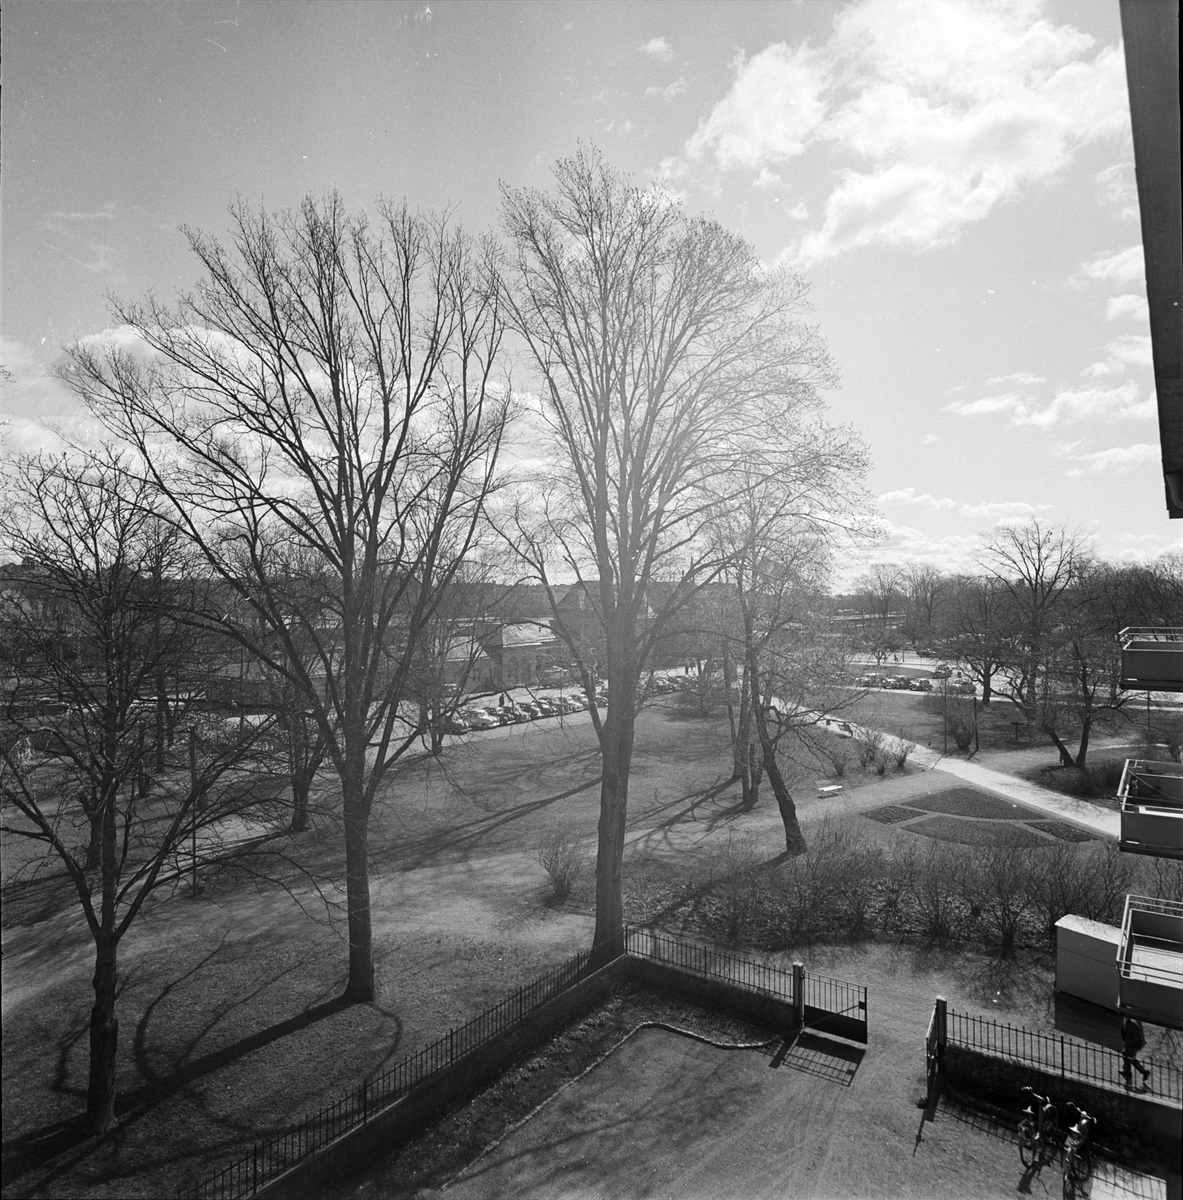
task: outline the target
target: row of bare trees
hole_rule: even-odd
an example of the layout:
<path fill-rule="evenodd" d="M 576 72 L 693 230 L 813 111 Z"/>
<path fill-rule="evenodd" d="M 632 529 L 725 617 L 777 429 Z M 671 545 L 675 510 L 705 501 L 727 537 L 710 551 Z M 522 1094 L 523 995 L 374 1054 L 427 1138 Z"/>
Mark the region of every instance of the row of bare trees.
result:
<path fill-rule="evenodd" d="M 1131 695 L 1120 690 L 1119 630 L 1130 625 L 1183 625 L 1183 555 L 1169 553 L 1147 563 L 1121 564 L 1098 559 L 1084 536 L 1060 526 L 1034 521 L 1001 526 L 980 538 L 973 572 L 946 575 L 925 564 L 879 564 L 862 582 L 864 610 L 871 615 L 870 636 L 881 649 L 901 648 L 907 641 L 932 647 L 980 684 L 985 705 L 1000 697 L 1013 705 L 1019 717 L 1052 742 L 1064 767 L 1085 767 L 1096 720 L 1131 709 Z M 893 613 L 901 618 L 895 626 L 887 617 Z"/>
<path fill-rule="evenodd" d="M 278 215 L 234 205 L 229 244 L 187 231 L 202 280 L 174 304 L 113 302 L 114 329 L 69 346 L 61 374 L 103 429 L 107 443 L 7 464 L 6 547 L 37 580 L 55 580 L 50 612 L 66 627 L 55 652 L 38 633 L 25 659 L 45 669 L 75 765 L 93 770 L 81 808 L 92 829 L 82 859 L 60 831 L 73 805 L 14 733 L 45 696 L 10 705 L 2 765 L 6 832 L 44 841 L 66 864 L 97 943 L 87 1129 L 102 1133 L 114 1122 L 116 945 L 147 894 L 165 880 L 187 838 L 198 863 L 198 829 L 227 829 L 217 787 L 242 807 L 258 792 L 242 785 L 259 745 L 286 748 L 299 831 L 312 776 L 323 761 L 339 787 L 349 945 L 345 999 L 375 998 L 367 828 L 396 762 L 414 748 L 429 718 L 423 690 L 447 635 L 448 596 L 472 573 L 540 581 L 590 699 L 598 670 L 608 678 L 607 710 L 591 707 L 602 759 L 594 951 L 608 956 L 622 931 L 621 869 L 639 684 L 660 638 L 701 589 L 729 574 L 751 600 L 746 616 L 755 636 L 776 622 L 762 609 L 768 566 L 812 579 L 820 551 L 857 520 L 864 456 L 852 433 L 825 425 L 816 389 L 832 384 L 835 371 L 807 314 L 803 281 L 759 262 L 751 247 L 709 219 L 690 217 L 660 189 L 637 189 L 588 149 L 557 165 L 553 190 L 503 193 L 505 246 L 469 238 L 449 221 L 380 201 L 374 221 L 348 213 L 336 194 Z M 238 653 L 274 696 L 273 721 L 222 739 L 176 736 L 183 701 L 165 681 L 173 655 L 192 667 L 198 646 Z M 588 598 L 595 636 L 566 624 L 558 600 L 573 580 Z M 750 665 L 749 710 L 762 745 L 769 685 Z M 509 364 L 522 361 L 530 390 L 512 388 Z M 82 755 L 69 721 L 95 746 Z"/>

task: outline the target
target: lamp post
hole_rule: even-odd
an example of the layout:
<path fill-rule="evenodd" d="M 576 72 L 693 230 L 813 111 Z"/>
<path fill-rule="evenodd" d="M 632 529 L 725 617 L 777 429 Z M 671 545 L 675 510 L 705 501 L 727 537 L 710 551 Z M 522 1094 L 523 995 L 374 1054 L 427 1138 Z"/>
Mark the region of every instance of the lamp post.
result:
<path fill-rule="evenodd" d="M 944 717 L 943 722 L 944 730 L 943 755 L 947 755 L 948 728 L 947 717 L 947 695 L 948 677 L 946 674 L 942 679 Z"/>

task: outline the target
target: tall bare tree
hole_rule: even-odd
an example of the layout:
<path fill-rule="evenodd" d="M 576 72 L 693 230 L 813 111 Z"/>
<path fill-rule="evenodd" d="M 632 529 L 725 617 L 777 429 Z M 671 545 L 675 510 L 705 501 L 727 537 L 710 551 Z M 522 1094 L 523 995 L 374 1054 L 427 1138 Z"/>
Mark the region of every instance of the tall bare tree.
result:
<path fill-rule="evenodd" d="M 129 475 L 119 454 L 103 450 L 87 456 L 37 457 L 8 464 L 0 539 L 22 562 L 20 590 L 33 604 L 7 607 L 5 641 L 32 645 L 7 694 L 0 772 L 4 836 L 34 843 L 64 866 L 94 943 L 93 1003 L 89 1020 L 89 1072 L 85 1132 L 98 1135 L 113 1126 L 119 1025 L 116 1009 L 119 943 L 153 893 L 197 871 L 197 866 L 242 852 L 244 821 L 258 839 L 281 827 L 280 806 L 266 799 L 255 775 L 245 770 L 262 731 L 250 726 L 242 737 L 174 739 L 172 745 L 154 747 L 157 674 L 193 645 L 186 610 L 197 585 L 186 576 L 184 547 L 156 509 L 151 487 Z M 38 629 L 38 618 L 48 615 L 53 621 Z"/>
<path fill-rule="evenodd" d="M 1008 598 L 1012 649 L 1002 674 L 1005 684 L 1000 690 L 1033 722 L 1037 716 L 1050 637 L 1060 608 L 1089 562 L 1082 536 L 1059 527 L 1034 521 L 1002 526 L 983 537 L 977 558 L 984 572 L 996 579 Z"/>
<path fill-rule="evenodd" d="M 338 195 L 277 215 L 233 206 L 231 247 L 195 231 L 186 236 L 205 274 L 200 286 L 170 310 L 153 300 L 113 307 L 122 330 L 101 344 L 82 342 L 72 348 L 64 375 L 110 430 L 138 453 L 144 473 L 166 500 L 168 518 L 200 549 L 209 568 L 236 601 L 228 630 L 275 675 L 287 681 L 320 731 L 342 791 L 349 953 L 345 999 L 365 1002 L 375 997 L 367 849 L 369 815 L 390 767 L 418 738 L 417 706 L 400 705 L 424 630 L 450 580 L 481 535 L 487 498 L 493 488 L 509 393 L 493 377 L 504 330 L 489 254 L 448 223 L 382 200 L 375 223 L 348 215 Z"/>
<path fill-rule="evenodd" d="M 736 464 L 768 477 L 791 470 L 803 449 L 842 439 L 812 422 L 819 386 L 833 382 L 833 368 L 816 330 L 804 323 L 806 284 L 786 271 L 765 269 L 750 246 L 709 219 L 689 217 L 662 189 L 639 190 L 607 166 L 595 150 L 584 149 L 557 164 L 553 191 L 503 191 L 504 222 L 514 252 L 506 305 L 534 363 L 539 398 L 534 420 L 546 441 L 546 464 L 529 505 L 520 509 L 515 537 L 522 557 L 550 594 L 556 622 L 591 694 L 592 675 L 558 609 L 555 579 L 573 576 L 586 591 L 601 631 L 609 696 L 606 714 L 593 713 L 602 759 L 594 950 L 607 954 L 622 932 L 621 870 L 639 679 L 656 641 L 695 591 L 718 576 L 730 556 L 705 536 L 710 523 L 745 487 Z"/>

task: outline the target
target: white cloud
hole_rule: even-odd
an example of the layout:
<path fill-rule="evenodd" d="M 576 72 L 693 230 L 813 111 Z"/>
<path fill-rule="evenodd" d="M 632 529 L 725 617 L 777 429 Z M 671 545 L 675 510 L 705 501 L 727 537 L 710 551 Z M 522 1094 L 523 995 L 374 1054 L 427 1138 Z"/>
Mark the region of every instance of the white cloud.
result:
<path fill-rule="evenodd" d="M 808 209 L 803 200 L 790 208 L 784 209 L 784 216 L 793 220 L 803 220 L 808 219 L 809 215 Z"/>
<path fill-rule="evenodd" d="M 973 519 L 988 518 L 998 519 L 1028 517 L 1047 509 L 1048 505 L 1033 505 L 1024 501 L 990 502 L 971 504 L 956 501 L 949 497 L 937 498 L 929 492 L 919 494 L 913 486 L 881 494 L 878 498 L 879 505 L 908 505 L 919 506 L 931 511 L 944 511 L 955 510 L 965 517 Z"/>
<path fill-rule="evenodd" d="M 1043 377 L 1034 375 L 1027 372 L 1017 372 L 1008 375 L 990 378 L 986 381 L 987 385 L 1011 384 L 1020 385 L 1033 385 L 1047 381 Z"/>
<path fill-rule="evenodd" d="M 1074 453 L 1075 446 L 1067 448 L 1068 452 L 1061 455 L 1084 465 L 1090 472 L 1104 472 L 1112 469 L 1118 472 L 1128 471 L 1147 463 L 1158 462 L 1161 456 L 1160 446 L 1153 443 L 1140 443 L 1125 447 L 1115 447 L 1103 450 L 1080 454 Z M 1082 467 L 1066 472 L 1071 476 L 1078 476 L 1084 474 Z"/>
<path fill-rule="evenodd" d="M 1070 424 L 1085 420 L 1112 423 L 1138 419 L 1151 419 L 1156 413 L 1153 401 L 1140 401 L 1138 385 L 1131 380 L 1112 388 L 1091 388 L 1061 391 L 1044 408 L 1014 413 L 1011 418 L 1014 424 L 1046 428 L 1059 424 Z"/>
<path fill-rule="evenodd" d="M 916 489 L 912 487 L 887 492 L 878 497 L 878 504 L 898 504 L 921 505 L 932 510 L 951 509 L 956 507 L 956 502 L 948 498 L 937 499 L 931 493 L 917 494 Z"/>
<path fill-rule="evenodd" d="M 645 97 L 661 97 L 667 104 L 686 90 L 687 84 L 685 77 L 681 77 L 664 87 L 650 86 L 645 89 Z"/>
<path fill-rule="evenodd" d="M 986 397 L 971 401 L 954 401 L 945 406 L 946 410 L 963 416 L 973 416 L 1003 412 L 1011 412 L 1024 409 L 1024 405 L 1015 394 L 1005 394 L 1000 396 Z"/>
<path fill-rule="evenodd" d="M 673 48 L 664 36 L 657 36 L 642 44 L 639 48 L 640 52 L 657 58 L 662 61 L 669 61 L 673 56 Z"/>
<path fill-rule="evenodd" d="M 1123 219 L 1137 219 L 1139 215 L 1138 200 L 1132 162 L 1122 162 L 1101 170 L 1095 177 L 1103 200 L 1116 209 Z"/>
<path fill-rule="evenodd" d="M 64 234 L 71 237 L 80 236 L 82 231 L 93 226 L 96 221 L 113 221 L 116 217 L 115 205 L 110 202 L 101 209 L 94 211 L 55 211 L 44 215 L 40 223 L 42 229 L 58 234 Z"/>
<path fill-rule="evenodd" d="M 1138 243 L 1115 253 L 1099 256 L 1082 265 L 1079 275 L 1084 279 L 1092 279 L 1124 283 L 1142 281 L 1144 276 L 1144 258 L 1142 245 Z"/>
<path fill-rule="evenodd" d="M 770 170 L 766 166 L 761 168 L 757 176 L 753 181 L 753 186 L 762 189 L 766 189 L 780 185 L 783 181 L 782 176 Z"/>
<path fill-rule="evenodd" d="M 1128 293 L 1109 298 L 1107 302 L 1106 315 L 1107 320 L 1132 319 L 1143 321 L 1148 321 L 1149 317 L 1147 300 L 1144 296 L 1132 293 Z"/>
<path fill-rule="evenodd" d="M 1152 366 L 1152 345 L 1149 335 L 1124 335 L 1106 345 L 1107 358 L 1089 365 L 1082 370 L 1082 376 L 1093 379 L 1124 373 L 1128 366 L 1137 366 L 1148 367 Z"/>
<path fill-rule="evenodd" d="M 1041 406 L 1036 401 L 1024 401 L 1012 393 L 969 401 L 955 401 L 946 405 L 946 410 L 962 416 L 976 416 L 1005 413 L 1013 425 L 1043 428 L 1085 421 L 1112 423 L 1129 420 L 1151 419 L 1156 412 L 1153 400 L 1140 401 L 1138 384 L 1130 379 L 1111 388 L 1064 389 L 1058 392 L 1051 401 Z"/>
<path fill-rule="evenodd" d="M 928 445 L 933 444 L 939 440 L 938 436 L 930 432 L 925 434 L 921 444 Z"/>
<path fill-rule="evenodd" d="M 737 57 L 733 84 L 686 142 L 683 158 L 664 165 L 674 175 L 700 167 L 758 170 L 781 163 L 824 141 L 859 164 L 844 167 L 826 203 L 822 226 L 807 235 L 789 258 L 804 265 L 856 246 L 880 243 L 931 246 L 954 240 L 963 228 L 1031 184 L 1057 174 L 1083 144 L 1129 130 L 1122 55 L 1118 46 L 1097 47 L 1094 38 L 1069 26 L 1055 26 L 1023 0 L 864 0 L 839 9 L 830 39 L 819 47 L 774 43 L 749 58 Z"/>
<path fill-rule="evenodd" d="M 792 50 L 784 43 L 774 43 L 748 60 L 740 53 L 734 61 L 736 78 L 730 91 L 699 124 L 684 150 L 691 163 L 710 158 L 723 170 L 741 167 L 755 170 L 784 161 L 803 152 L 807 140 L 815 134 L 824 116 L 821 94 L 825 85 L 826 57 L 804 46 Z"/>

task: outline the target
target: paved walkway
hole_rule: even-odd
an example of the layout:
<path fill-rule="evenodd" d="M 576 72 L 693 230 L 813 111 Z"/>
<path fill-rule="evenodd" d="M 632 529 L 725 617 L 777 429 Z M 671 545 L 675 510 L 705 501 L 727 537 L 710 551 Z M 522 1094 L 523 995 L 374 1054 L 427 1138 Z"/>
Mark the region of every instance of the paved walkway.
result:
<path fill-rule="evenodd" d="M 949 758 L 924 747 L 916 746 L 910 760 L 925 769 L 944 772 L 1015 803 L 1019 803 L 1093 832 L 1116 839 L 1120 832 L 1120 817 L 1118 812 L 1083 800 L 1057 794 L 1034 783 L 971 761 Z"/>
<path fill-rule="evenodd" d="M 981 763 L 949 757 L 927 747 L 911 742 L 910 762 L 928 771 L 937 771 L 954 776 L 966 783 L 992 793 L 1013 803 L 1018 803 L 1106 837 L 1117 839 L 1120 832 L 1120 816 L 1117 811 L 1090 802 L 1059 794 L 1015 775 L 992 768 Z M 845 723 L 857 735 L 859 727 Z M 822 723 L 837 726 L 837 720 Z"/>

